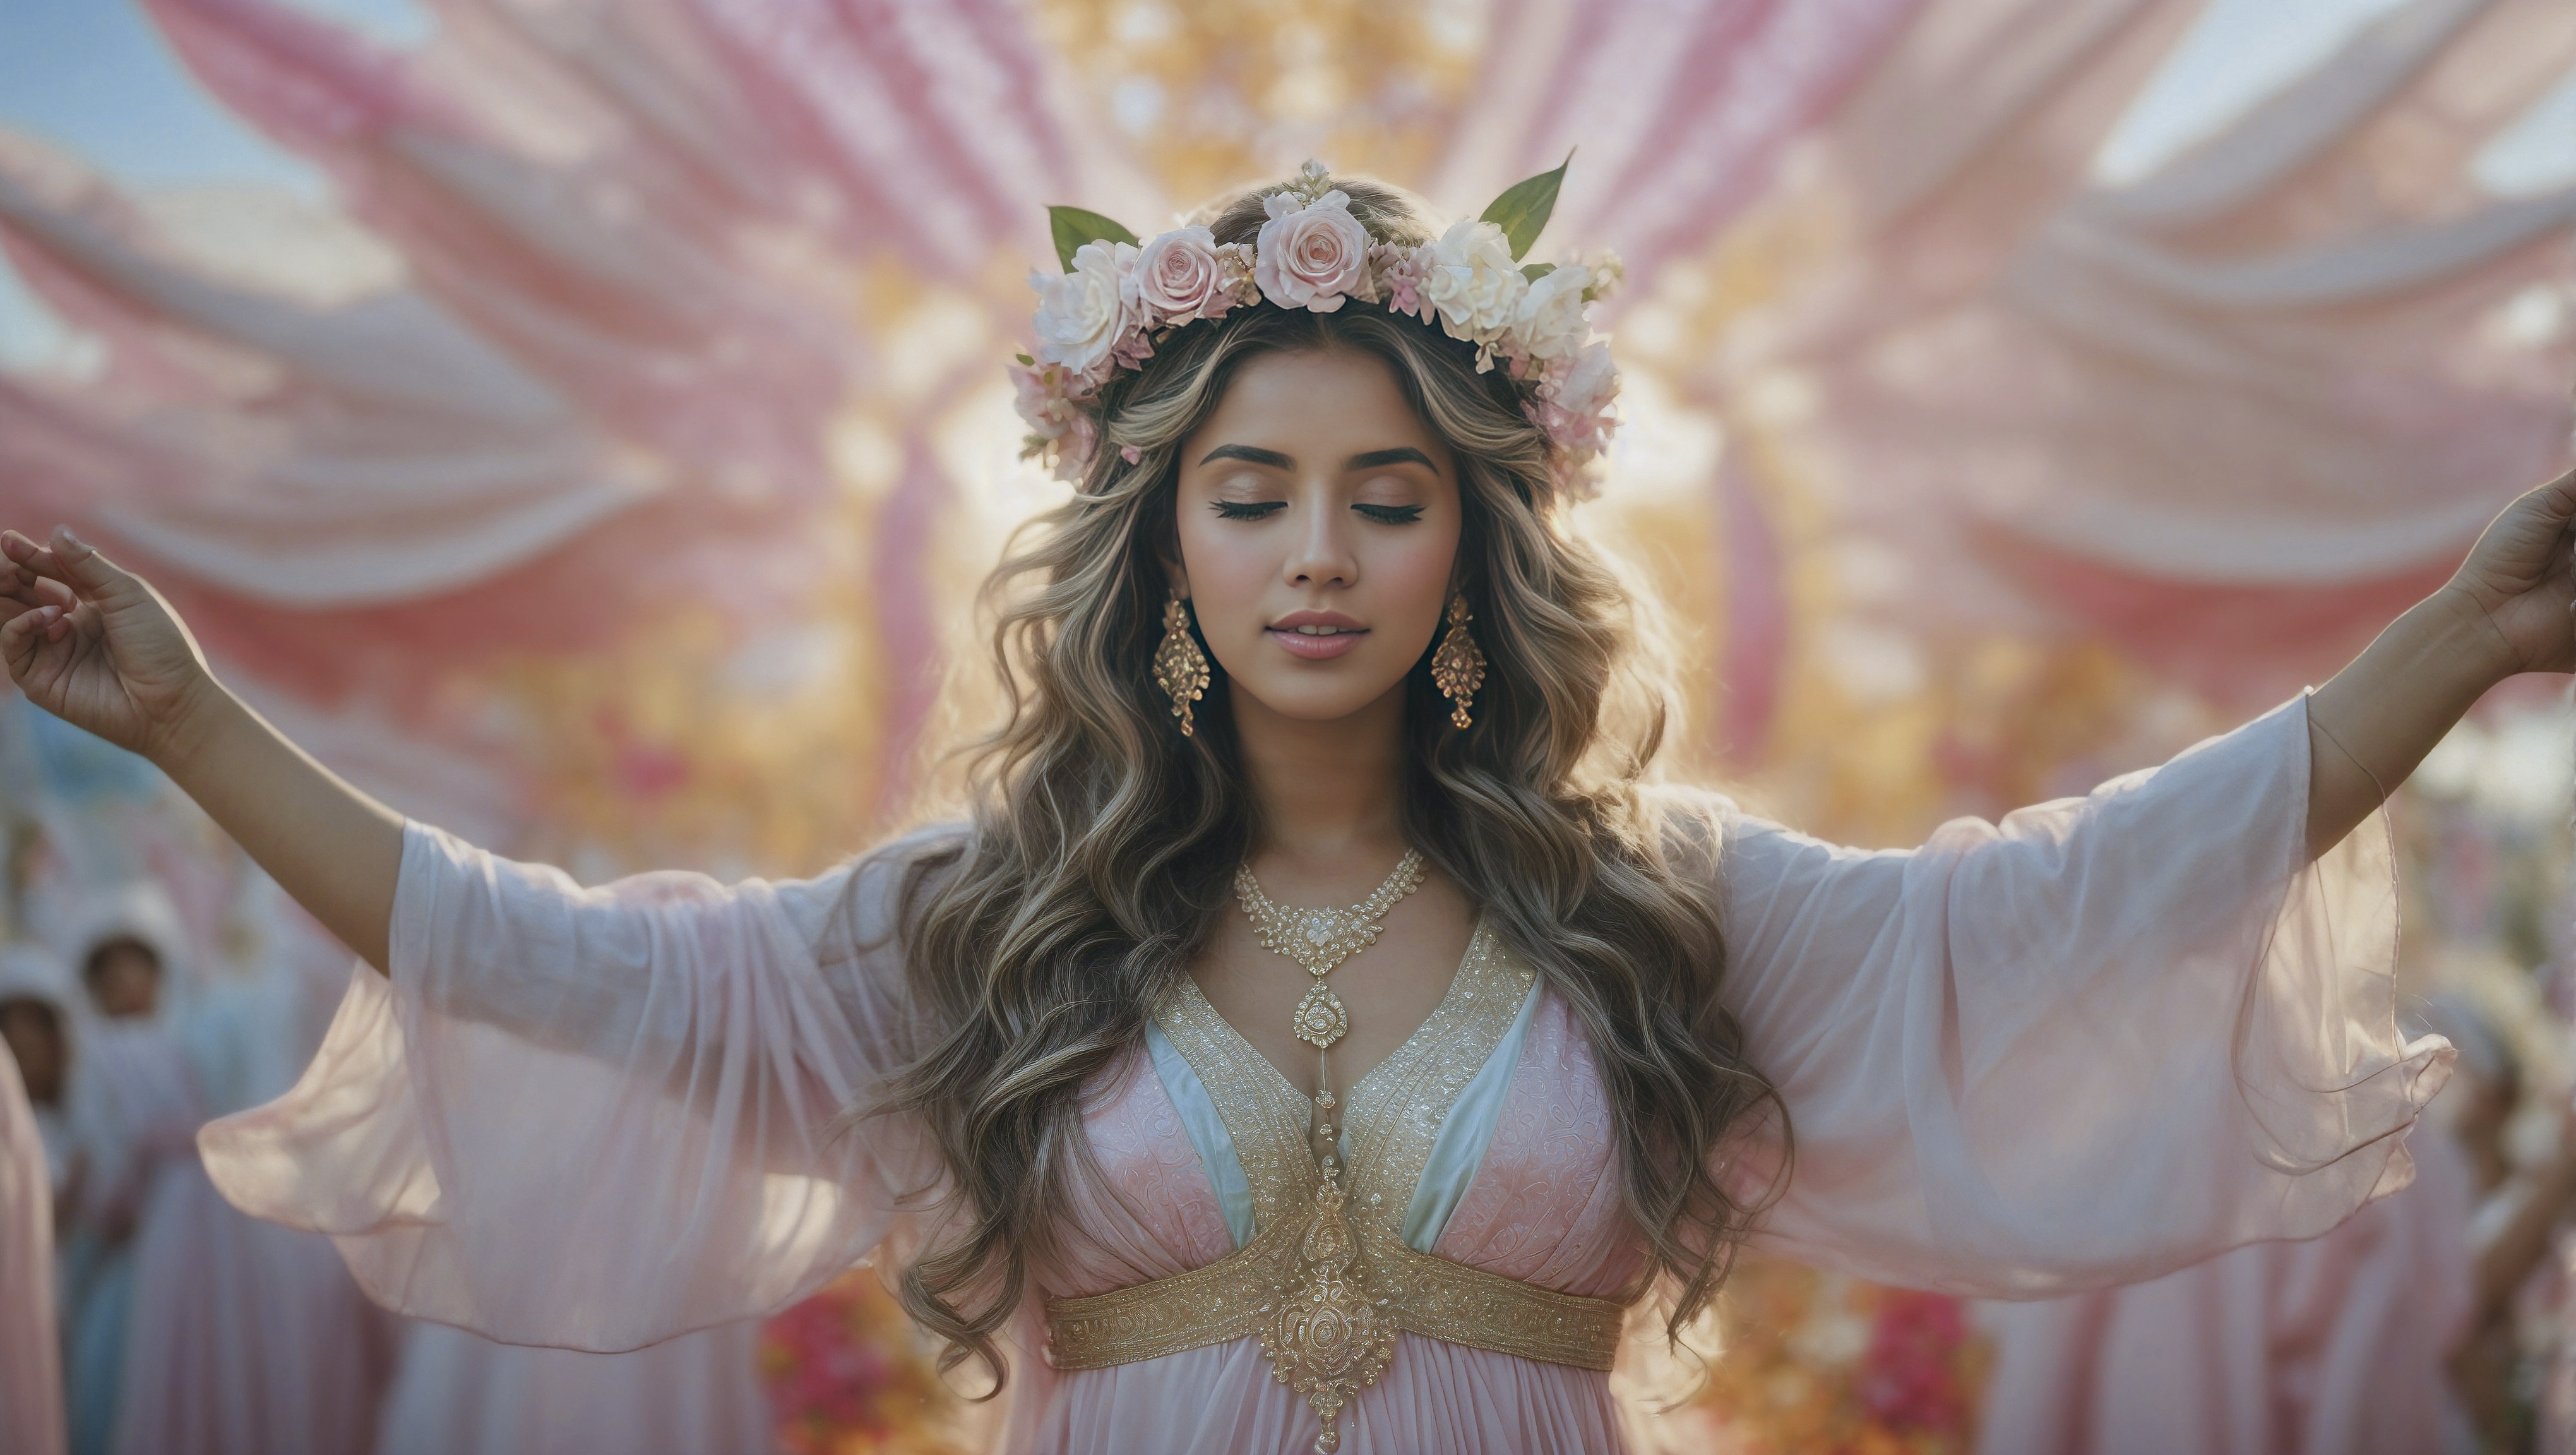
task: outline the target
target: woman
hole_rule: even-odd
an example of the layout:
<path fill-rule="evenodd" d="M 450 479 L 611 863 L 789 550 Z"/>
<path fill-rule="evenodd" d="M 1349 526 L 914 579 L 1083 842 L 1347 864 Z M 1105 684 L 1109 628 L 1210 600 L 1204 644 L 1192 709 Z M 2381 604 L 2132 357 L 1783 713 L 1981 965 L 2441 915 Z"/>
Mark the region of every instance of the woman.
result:
<path fill-rule="evenodd" d="M 1008 722 L 981 746 L 969 812 L 807 881 L 732 885 L 666 872 L 587 890 L 392 814 L 319 768 L 219 685 L 161 598 L 69 532 L 0 538 L 15 566 L 0 652 L 31 699 L 156 761 L 370 965 L 294 1094 L 206 1134 L 219 1182 L 248 1209 L 329 1232 L 380 1300 L 504 1339 L 617 1350 L 777 1306 L 874 1252 L 950 1355 L 1011 1379 L 1016 1449 L 1572 1450 L 1618 1445 L 1607 1375 L 1628 1304 L 1655 1291 L 1666 1328 L 1701 1309 L 1743 1238 L 1878 1279 L 2020 1296 L 2154 1275 L 2254 1239 L 2316 1235 L 2412 1175 L 2401 1136 L 2447 1068 L 2447 1046 L 2399 1039 L 2390 1006 L 2394 889 L 2384 830 L 2353 831 L 2484 689 L 2514 671 L 2570 669 L 2567 478 L 2514 504 L 2460 571 L 2325 687 L 2156 770 L 1992 824 L 1954 822 L 1913 854 L 1841 851 L 1649 778 L 1661 719 L 1633 649 L 1643 608 L 1564 521 L 1614 380 L 1582 314 L 1614 268 L 1523 269 L 1555 183 L 1540 177 L 1437 237 L 1403 195 L 1312 167 L 1136 247 L 1106 218 L 1058 210 L 1066 274 L 1040 281 L 1039 352 L 1020 372 L 1034 443 L 1081 483 L 995 579 Z"/>

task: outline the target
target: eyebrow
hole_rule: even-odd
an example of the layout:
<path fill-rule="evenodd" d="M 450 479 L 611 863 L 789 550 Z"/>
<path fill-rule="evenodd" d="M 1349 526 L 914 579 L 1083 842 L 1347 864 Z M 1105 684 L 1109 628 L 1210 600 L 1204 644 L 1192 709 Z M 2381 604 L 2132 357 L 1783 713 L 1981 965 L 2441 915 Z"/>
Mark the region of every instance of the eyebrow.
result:
<path fill-rule="evenodd" d="M 1293 470 L 1295 461 L 1285 453 L 1246 445 L 1226 444 L 1211 450 L 1201 461 L 1202 465 L 1221 459 L 1235 459 L 1282 470 Z"/>
<path fill-rule="evenodd" d="M 1234 459 L 1281 470 L 1294 470 L 1295 460 L 1285 453 L 1247 445 L 1227 444 L 1218 446 L 1201 459 L 1203 465 L 1222 459 Z M 1415 447 L 1405 446 L 1366 452 L 1354 456 L 1345 464 L 1348 470 L 1362 470 L 1402 463 L 1417 463 L 1436 471 L 1437 467 L 1426 453 Z"/>
<path fill-rule="evenodd" d="M 1367 452 L 1352 457 L 1345 468 L 1352 470 L 1360 470 L 1401 463 L 1418 463 L 1437 472 L 1437 466 L 1422 450 L 1407 446 Z"/>

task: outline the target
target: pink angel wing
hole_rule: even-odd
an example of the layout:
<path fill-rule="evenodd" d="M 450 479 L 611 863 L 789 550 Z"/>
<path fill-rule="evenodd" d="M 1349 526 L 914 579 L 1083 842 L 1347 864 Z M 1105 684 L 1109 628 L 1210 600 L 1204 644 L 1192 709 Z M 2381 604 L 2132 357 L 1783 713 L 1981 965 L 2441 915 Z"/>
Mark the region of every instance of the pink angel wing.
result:
<path fill-rule="evenodd" d="M 1604 246 L 1620 251 L 1641 287 L 1666 258 L 1704 245 L 1768 188 L 1786 148 L 1824 121 L 1906 30 L 1923 0 L 1704 0 L 1681 4 L 1633 0 L 1582 6 L 1561 0 L 1507 0 L 1493 9 L 1484 66 L 1454 121 L 1443 160 L 1432 170 L 1429 192 L 1455 208 L 1476 208 L 1510 184 L 1578 152 L 1542 249 Z"/>
<path fill-rule="evenodd" d="M 2134 185 L 2102 192 L 2001 132 L 1988 156 L 1928 189 L 1884 170 L 1887 228 L 1853 262 L 1878 280 L 1848 292 L 1789 361 L 1811 371 L 1826 399 L 1816 429 L 1856 485 L 1852 529 L 1881 537 L 1923 568 L 1905 600 L 1966 623 L 2001 621 L 2017 599 L 2065 613 L 2206 691 L 2250 703 L 2268 700 L 2339 660 L 2391 614 L 2439 583 L 2495 508 L 2561 466 L 2576 336 L 2512 324 L 2515 299 L 2561 297 L 2575 282 L 2576 188 L 2524 199 L 2484 196 L 2468 176 L 2473 155 L 2576 60 L 2576 29 L 2543 3 L 2443 4 L 2400 10 L 2219 135 Z M 1898 267 L 1899 249 L 1968 262 L 1947 273 Z"/>
<path fill-rule="evenodd" d="M 842 498 L 826 448 L 839 412 L 915 362 L 877 356 L 857 283 L 880 259 L 1004 314 L 989 285 L 994 253 L 1040 254 L 1044 201 L 1075 187 L 1076 128 L 1056 120 L 1058 90 L 1018 8 L 994 3 L 788 7 L 691 0 L 566 5 L 443 3 L 436 38 L 416 52 L 383 52 L 297 9 L 260 0 L 153 0 L 150 8 L 182 58 L 223 101 L 333 176 L 343 206 L 396 262 L 384 287 L 315 307 L 216 279 L 91 182 L 75 205 L 31 185 L 32 164 L 7 170 L 0 234 L 24 269 L 108 354 L 96 379 L 0 386 L 12 428 L 0 459 L 0 492 L 22 507 L 94 524 L 161 574 L 217 647 L 289 691 L 321 701 L 368 674 L 398 682 L 505 650 L 595 649 L 651 607 L 694 598 L 741 623 L 801 607 L 825 566 L 809 524 Z M 863 569 L 888 662 L 890 760 L 927 706 L 936 607 L 926 550 L 954 489 L 927 438 L 928 423 L 989 372 L 982 358 L 906 382 L 901 461 Z"/>

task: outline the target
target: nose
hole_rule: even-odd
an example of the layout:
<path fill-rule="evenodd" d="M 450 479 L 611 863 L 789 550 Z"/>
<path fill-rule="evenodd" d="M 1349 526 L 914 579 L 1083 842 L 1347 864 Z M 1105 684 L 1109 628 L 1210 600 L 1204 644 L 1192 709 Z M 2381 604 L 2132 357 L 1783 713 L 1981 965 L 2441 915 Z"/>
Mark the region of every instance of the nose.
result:
<path fill-rule="evenodd" d="M 1336 509 L 1328 502 L 1320 501 L 1302 513 L 1301 525 L 1284 566 L 1285 577 L 1291 586 L 1349 586 L 1356 583 L 1358 567 L 1346 511 Z"/>

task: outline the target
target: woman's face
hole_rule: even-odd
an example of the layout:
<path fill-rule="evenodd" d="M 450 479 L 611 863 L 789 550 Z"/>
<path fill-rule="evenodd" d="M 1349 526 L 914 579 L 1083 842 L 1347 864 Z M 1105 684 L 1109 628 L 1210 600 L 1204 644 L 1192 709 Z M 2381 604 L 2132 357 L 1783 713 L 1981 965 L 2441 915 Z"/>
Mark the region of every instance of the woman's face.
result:
<path fill-rule="evenodd" d="M 14 997 L 0 1001 L 0 1043 L 15 1058 L 27 1096 L 36 1105 L 52 1105 L 60 1102 L 68 1059 L 60 1019 L 52 1005 L 34 998 Z"/>
<path fill-rule="evenodd" d="M 148 1017 L 156 1011 L 161 969 L 157 955 L 137 940 L 119 939 L 99 947 L 89 959 L 84 979 L 99 1013 L 110 1018 Z"/>
<path fill-rule="evenodd" d="M 1453 457 L 1407 402 L 1388 363 L 1364 351 L 1332 349 L 1264 354 L 1242 365 L 1213 415 L 1182 447 L 1177 502 L 1180 557 L 1174 583 L 1191 601 L 1202 634 L 1237 695 L 1235 712 L 1266 711 L 1296 721 L 1328 721 L 1350 716 L 1400 687 L 1441 624 L 1460 538 L 1460 495 Z"/>

